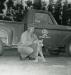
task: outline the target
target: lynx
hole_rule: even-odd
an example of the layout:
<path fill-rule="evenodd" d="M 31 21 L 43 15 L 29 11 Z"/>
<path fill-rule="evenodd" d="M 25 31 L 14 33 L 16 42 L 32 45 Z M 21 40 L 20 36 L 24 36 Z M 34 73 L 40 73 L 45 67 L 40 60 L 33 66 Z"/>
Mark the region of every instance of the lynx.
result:
<path fill-rule="evenodd" d="M 37 43 L 38 46 L 37 47 L 38 52 L 37 50 L 37 56 L 35 61 L 37 62 L 39 58 L 38 54 L 40 54 L 41 59 L 42 57 L 43 62 L 47 62 L 46 61 L 43 54 L 42 50 L 43 44 L 43 40 L 38 40 Z"/>

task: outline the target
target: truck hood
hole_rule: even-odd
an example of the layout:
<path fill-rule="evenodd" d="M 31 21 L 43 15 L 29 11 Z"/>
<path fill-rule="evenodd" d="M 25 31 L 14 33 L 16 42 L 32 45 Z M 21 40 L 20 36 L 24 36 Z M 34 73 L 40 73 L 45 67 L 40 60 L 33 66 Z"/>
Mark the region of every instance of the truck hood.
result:
<path fill-rule="evenodd" d="M 71 26 L 58 25 L 53 24 L 51 25 L 52 24 L 49 24 L 45 25 L 35 25 L 35 28 L 45 29 L 44 28 L 46 29 L 57 30 L 71 30 Z"/>

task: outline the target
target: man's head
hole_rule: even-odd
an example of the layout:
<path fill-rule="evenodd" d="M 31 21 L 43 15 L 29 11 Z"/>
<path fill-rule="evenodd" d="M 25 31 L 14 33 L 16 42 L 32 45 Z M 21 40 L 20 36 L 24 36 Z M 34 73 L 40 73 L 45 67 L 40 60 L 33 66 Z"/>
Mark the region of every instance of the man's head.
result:
<path fill-rule="evenodd" d="M 28 27 L 28 31 L 31 33 L 35 32 L 34 31 L 34 27 L 32 26 L 33 27 Z"/>

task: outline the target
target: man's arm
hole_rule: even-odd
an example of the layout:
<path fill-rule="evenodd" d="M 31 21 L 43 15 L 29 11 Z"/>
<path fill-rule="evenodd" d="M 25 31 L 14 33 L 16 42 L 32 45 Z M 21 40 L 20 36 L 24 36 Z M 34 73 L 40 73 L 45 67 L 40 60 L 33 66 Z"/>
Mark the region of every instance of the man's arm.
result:
<path fill-rule="evenodd" d="M 28 40 L 28 35 L 29 34 L 25 33 L 23 35 L 22 33 L 21 40 L 21 44 L 25 46 L 31 45 L 33 41 L 32 40 Z"/>

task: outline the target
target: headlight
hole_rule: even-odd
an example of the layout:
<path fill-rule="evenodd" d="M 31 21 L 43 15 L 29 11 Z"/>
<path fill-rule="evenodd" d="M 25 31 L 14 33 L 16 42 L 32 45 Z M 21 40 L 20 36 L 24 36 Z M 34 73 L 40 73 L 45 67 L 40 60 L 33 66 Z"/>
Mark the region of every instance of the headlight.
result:
<path fill-rule="evenodd" d="M 8 34 L 6 30 L 2 29 L 0 29 L 0 38 L 4 44 L 5 43 L 7 46 L 8 42 Z"/>

